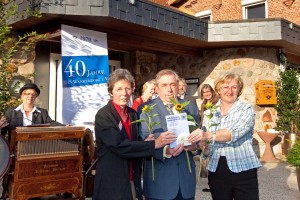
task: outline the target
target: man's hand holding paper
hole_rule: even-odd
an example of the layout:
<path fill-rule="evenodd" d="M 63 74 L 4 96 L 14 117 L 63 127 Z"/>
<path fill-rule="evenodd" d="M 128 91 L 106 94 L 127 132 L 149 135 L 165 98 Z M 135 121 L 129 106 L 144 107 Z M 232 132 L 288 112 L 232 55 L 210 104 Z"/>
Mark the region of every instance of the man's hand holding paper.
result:
<path fill-rule="evenodd" d="M 170 144 L 170 148 L 174 148 L 179 144 L 184 144 L 184 146 L 191 145 L 191 144 L 188 139 L 190 133 L 189 132 L 189 126 L 186 113 L 179 113 L 181 114 L 170 115 L 166 116 L 166 120 L 168 131 L 170 131 L 176 134 L 178 140 Z"/>

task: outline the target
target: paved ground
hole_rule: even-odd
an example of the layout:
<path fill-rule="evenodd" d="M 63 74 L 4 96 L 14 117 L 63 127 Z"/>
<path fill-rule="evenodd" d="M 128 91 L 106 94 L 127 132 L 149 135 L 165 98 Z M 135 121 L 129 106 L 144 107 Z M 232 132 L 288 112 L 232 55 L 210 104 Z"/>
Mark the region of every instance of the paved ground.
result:
<path fill-rule="evenodd" d="M 298 189 L 297 181 L 295 172 L 295 168 L 288 166 L 286 162 L 280 161 L 282 162 L 270 163 L 263 163 L 263 167 L 259 169 L 258 173 L 260 196 L 260 200 L 300 200 L 300 192 Z M 212 200 L 211 196 L 209 192 L 203 192 L 202 189 L 208 187 L 207 182 L 207 178 L 201 178 L 199 183 L 197 185 L 196 196 L 195 200 Z M 42 198 L 45 200 L 53 199 L 53 195 L 52 197 Z M 86 198 L 86 200 L 91 200 L 91 198 Z"/>
<path fill-rule="evenodd" d="M 295 172 L 295 168 L 288 166 L 286 162 L 280 162 L 276 163 L 263 163 L 263 167 L 259 169 L 258 174 L 259 184 L 260 196 L 260 200 L 300 200 L 300 192 L 298 189 L 297 181 Z M 201 178 L 200 184 L 197 185 L 196 200 L 212 200 L 211 196 L 209 192 L 202 192 L 202 189 L 208 187 L 207 182 L 207 178 Z"/>
<path fill-rule="evenodd" d="M 297 180 L 294 167 L 290 167 L 286 162 L 281 161 L 274 163 L 262 163 L 263 165 L 258 171 L 259 187 L 260 195 L 260 200 L 300 200 L 300 192 L 298 189 Z M 213 200 L 209 192 L 204 192 L 201 190 L 208 187 L 207 182 L 207 178 L 201 178 L 197 185 L 196 194 L 196 200 Z"/>

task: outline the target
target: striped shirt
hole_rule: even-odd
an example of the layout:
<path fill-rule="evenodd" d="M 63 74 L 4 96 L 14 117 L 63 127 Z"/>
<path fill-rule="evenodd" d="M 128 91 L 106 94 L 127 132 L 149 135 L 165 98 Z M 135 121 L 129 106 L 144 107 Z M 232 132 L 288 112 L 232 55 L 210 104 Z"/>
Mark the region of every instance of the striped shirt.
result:
<path fill-rule="evenodd" d="M 220 107 L 221 100 L 215 105 L 219 106 L 213 113 L 213 116 L 209 121 L 207 117 L 209 110 L 204 111 L 203 129 L 209 131 L 214 131 L 222 129 L 227 129 L 231 134 L 231 141 L 225 142 L 216 142 L 210 145 L 210 158 L 209 163 L 207 169 L 212 172 L 215 172 L 217 167 L 220 156 L 226 156 L 228 166 L 231 171 L 236 173 L 247 170 L 255 168 L 261 167 L 261 164 L 256 155 L 253 149 L 252 143 L 255 120 L 255 115 L 252 104 L 242 103 L 237 99 L 231 108 L 226 116 L 221 117 Z"/>

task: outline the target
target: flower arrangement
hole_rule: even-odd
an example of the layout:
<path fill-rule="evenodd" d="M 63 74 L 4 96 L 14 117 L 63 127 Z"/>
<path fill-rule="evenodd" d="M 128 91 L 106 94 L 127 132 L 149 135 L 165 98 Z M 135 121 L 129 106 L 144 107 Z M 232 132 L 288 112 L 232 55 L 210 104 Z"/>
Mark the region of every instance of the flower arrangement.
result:
<path fill-rule="evenodd" d="M 220 123 L 221 122 L 216 122 L 212 121 L 214 114 L 218 116 L 218 121 L 220 120 L 221 116 L 220 117 L 221 113 L 216 110 L 220 107 L 219 106 L 213 105 L 213 103 L 209 101 L 203 106 L 207 109 L 206 110 L 207 114 L 205 114 L 208 120 L 208 126 L 206 131 L 212 130 L 210 129 L 213 127 L 215 127 L 215 130 L 213 131 L 216 131 L 217 127 Z M 199 181 L 199 180 L 201 172 L 201 167 L 203 163 L 202 161 L 204 156 L 205 148 L 205 146 L 200 155 L 200 166 L 198 174 L 198 183 Z M 205 141 L 206 145 L 211 144 L 211 142 L 207 141 Z"/>
<path fill-rule="evenodd" d="M 220 107 L 218 106 L 213 105 L 213 103 L 209 101 L 210 102 L 206 102 L 208 103 L 203 106 L 208 110 L 208 114 L 205 114 L 205 115 L 207 118 L 209 122 L 208 127 L 209 130 L 211 127 L 215 127 L 219 125 L 219 123 L 217 122 L 213 122 L 212 119 L 214 115 L 214 114 L 217 110 Z"/>
<path fill-rule="evenodd" d="M 146 116 L 146 118 L 144 118 L 131 122 L 131 124 L 136 123 L 146 123 L 146 124 L 149 134 L 148 139 L 147 137 L 146 141 L 153 140 L 154 138 L 154 134 L 152 133 L 153 129 L 156 125 L 160 124 L 160 122 L 156 122 L 151 119 L 154 117 L 159 115 L 156 113 L 151 115 L 152 110 L 153 110 L 156 105 L 157 104 L 154 104 L 150 106 L 146 105 L 144 105 L 142 109 L 142 114 L 143 112 Z M 155 180 L 154 171 L 154 159 L 152 155 L 151 159 L 152 165 L 152 178 L 153 182 Z"/>
<path fill-rule="evenodd" d="M 182 103 L 181 103 L 174 99 L 170 99 L 170 100 L 174 106 L 174 108 L 173 113 L 176 114 L 182 113 L 182 112 L 187 105 L 189 105 L 190 101 L 186 101 Z M 191 132 L 198 128 L 199 125 L 198 125 L 193 116 L 189 115 L 187 115 L 187 119 L 190 123 L 189 124 L 189 131 Z M 191 169 L 190 160 L 188 155 L 188 151 L 186 150 L 185 149 L 187 161 L 188 164 L 189 172 L 192 173 Z M 181 141 L 184 142 L 189 140 L 186 138 L 182 138 Z"/>

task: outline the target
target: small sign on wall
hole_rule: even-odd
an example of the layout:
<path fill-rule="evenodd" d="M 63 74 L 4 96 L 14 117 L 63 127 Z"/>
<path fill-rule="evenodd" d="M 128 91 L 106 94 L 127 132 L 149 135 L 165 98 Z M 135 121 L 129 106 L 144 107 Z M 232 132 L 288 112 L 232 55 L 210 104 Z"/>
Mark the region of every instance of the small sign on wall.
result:
<path fill-rule="evenodd" d="M 256 95 L 256 105 L 272 105 L 277 104 L 276 90 L 275 83 L 274 81 L 270 80 L 262 80 L 255 83 Z"/>

